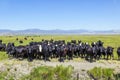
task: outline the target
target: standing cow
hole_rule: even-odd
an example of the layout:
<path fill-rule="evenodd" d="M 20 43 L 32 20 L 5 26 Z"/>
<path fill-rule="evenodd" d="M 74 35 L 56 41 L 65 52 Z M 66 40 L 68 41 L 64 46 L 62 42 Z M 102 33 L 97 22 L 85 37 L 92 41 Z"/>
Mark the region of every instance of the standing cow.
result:
<path fill-rule="evenodd" d="M 114 48 L 110 46 L 108 46 L 106 50 L 107 57 L 107 61 L 108 60 L 110 56 L 110 60 L 112 57 L 114 60 L 114 57 L 113 52 Z"/>
<path fill-rule="evenodd" d="M 120 60 L 120 47 L 117 48 L 118 60 Z"/>

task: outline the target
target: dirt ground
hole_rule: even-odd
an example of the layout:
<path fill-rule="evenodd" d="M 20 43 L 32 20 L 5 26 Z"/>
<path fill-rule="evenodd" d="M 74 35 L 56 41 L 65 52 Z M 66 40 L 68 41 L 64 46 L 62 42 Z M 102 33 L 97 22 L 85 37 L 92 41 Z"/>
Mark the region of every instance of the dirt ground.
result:
<path fill-rule="evenodd" d="M 33 68 L 40 66 L 44 66 L 44 65 L 48 66 L 52 66 L 54 67 L 58 65 L 62 65 L 66 66 L 70 65 L 74 67 L 74 72 L 73 77 L 77 77 L 75 76 L 79 77 L 79 79 L 87 80 L 90 79 L 88 75 L 87 74 L 87 70 L 89 70 L 95 67 L 98 67 L 111 68 L 115 69 L 116 72 L 119 72 L 120 70 L 120 61 L 112 60 L 107 60 L 109 61 L 105 60 L 101 60 L 96 62 L 93 62 L 91 63 L 84 60 L 79 60 L 81 61 L 76 60 L 61 62 L 61 63 L 57 61 L 46 62 L 39 60 L 34 60 L 33 62 L 29 62 L 26 60 L 22 60 L 22 61 L 14 59 L 10 59 L 12 60 L 5 60 L 0 62 L 0 71 L 8 71 L 9 69 L 9 73 L 8 78 L 10 74 L 11 75 L 14 75 L 14 79 L 17 80 L 24 75 L 26 75 L 30 73 Z"/>

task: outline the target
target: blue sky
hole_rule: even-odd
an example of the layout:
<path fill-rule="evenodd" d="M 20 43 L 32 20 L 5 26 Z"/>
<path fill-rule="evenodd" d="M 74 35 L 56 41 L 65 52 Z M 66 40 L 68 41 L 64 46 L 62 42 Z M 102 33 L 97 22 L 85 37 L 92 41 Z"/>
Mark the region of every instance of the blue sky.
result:
<path fill-rule="evenodd" d="M 0 29 L 4 29 L 19 30 L 35 28 L 40 29 L 46 30 L 57 29 L 69 30 L 78 29 L 97 30 L 110 30 L 114 29 L 115 30 L 119 29 L 120 31 L 120 0 L 0 0 Z"/>

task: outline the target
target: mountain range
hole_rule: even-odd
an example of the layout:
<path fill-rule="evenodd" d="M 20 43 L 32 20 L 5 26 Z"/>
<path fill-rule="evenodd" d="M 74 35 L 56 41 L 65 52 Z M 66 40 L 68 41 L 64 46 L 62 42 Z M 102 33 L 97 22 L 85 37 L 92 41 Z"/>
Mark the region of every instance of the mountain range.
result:
<path fill-rule="evenodd" d="M 120 34 L 120 30 L 109 30 L 103 31 L 97 30 L 99 31 L 93 31 L 81 29 L 77 30 L 61 30 L 57 29 L 53 30 L 47 30 L 33 29 L 19 30 L 15 30 L 1 29 L 0 31 L 0 35 L 63 35 L 76 34 L 76 35 L 89 34 L 93 35 L 100 34 Z"/>

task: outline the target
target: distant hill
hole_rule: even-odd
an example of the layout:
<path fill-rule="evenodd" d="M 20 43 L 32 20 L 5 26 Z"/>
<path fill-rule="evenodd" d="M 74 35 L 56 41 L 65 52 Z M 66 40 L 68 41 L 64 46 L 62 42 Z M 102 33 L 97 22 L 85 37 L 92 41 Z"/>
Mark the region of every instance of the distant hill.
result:
<path fill-rule="evenodd" d="M 77 35 L 84 34 L 120 34 L 120 30 L 115 30 L 101 31 L 91 31 L 82 29 L 78 30 L 61 30 L 57 29 L 55 30 L 47 30 L 33 29 L 19 30 L 11 30 L 3 29 L 5 30 L 0 30 L 0 35 L 58 35 L 62 34 L 60 35 L 74 34 L 79 34 Z"/>

